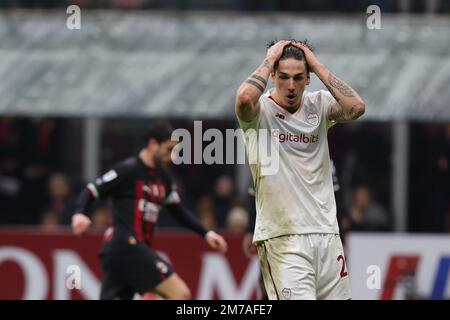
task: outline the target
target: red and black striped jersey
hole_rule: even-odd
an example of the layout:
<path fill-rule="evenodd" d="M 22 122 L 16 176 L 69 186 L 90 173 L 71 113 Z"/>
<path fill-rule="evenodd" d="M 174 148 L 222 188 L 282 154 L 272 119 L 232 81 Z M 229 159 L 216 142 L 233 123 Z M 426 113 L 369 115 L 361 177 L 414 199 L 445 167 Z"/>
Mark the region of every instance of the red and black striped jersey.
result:
<path fill-rule="evenodd" d="M 101 176 L 93 183 L 88 183 L 87 188 L 95 199 L 102 199 L 111 198 L 113 202 L 113 215 L 112 219 L 113 223 L 114 237 L 123 237 L 127 239 L 131 236 L 140 242 L 144 242 L 150 245 L 152 241 L 154 231 L 160 212 L 162 206 L 179 203 L 180 199 L 174 183 L 167 170 L 163 168 L 151 168 L 145 165 L 139 157 L 131 157 L 115 165 L 112 169 Z"/>

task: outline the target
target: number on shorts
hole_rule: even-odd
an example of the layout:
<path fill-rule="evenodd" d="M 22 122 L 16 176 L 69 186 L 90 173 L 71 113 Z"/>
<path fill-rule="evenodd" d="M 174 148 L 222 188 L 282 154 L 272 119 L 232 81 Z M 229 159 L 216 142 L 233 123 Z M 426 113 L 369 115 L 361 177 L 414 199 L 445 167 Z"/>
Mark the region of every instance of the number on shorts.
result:
<path fill-rule="evenodd" d="M 342 267 L 340 273 L 341 278 L 347 276 L 347 271 L 345 271 L 346 264 L 345 263 L 345 259 L 343 255 L 339 255 L 337 258 L 337 262 L 338 261 L 342 260 Z"/>

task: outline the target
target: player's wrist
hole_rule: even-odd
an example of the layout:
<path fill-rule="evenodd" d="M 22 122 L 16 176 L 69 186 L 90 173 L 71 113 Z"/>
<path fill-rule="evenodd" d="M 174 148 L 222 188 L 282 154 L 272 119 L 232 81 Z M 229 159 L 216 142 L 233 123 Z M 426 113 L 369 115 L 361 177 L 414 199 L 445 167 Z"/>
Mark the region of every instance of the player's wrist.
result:
<path fill-rule="evenodd" d="M 318 74 L 326 70 L 327 70 L 326 66 L 320 62 L 318 61 L 314 63 L 313 64 L 309 63 L 308 64 L 310 71 L 316 74 Z"/>
<path fill-rule="evenodd" d="M 206 239 L 212 235 L 216 233 L 215 232 L 214 230 L 207 230 L 204 235 L 204 239 Z"/>
<path fill-rule="evenodd" d="M 89 223 L 91 222 L 89 217 L 83 213 L 79 212 L 77 212 L 72 216 L 71 221 L 72 224 L 81 223 Z"/>
<path fill-rule="evenodd" d="M 267 66 L 271 69 L 273 69 L 275 64 L 277 60 L 274 56 L 270 55 L 267 55 L 264 60 L 262 64 L 265 66 Z"/>
<path fill-rule="evenodd" d="M 72 220 L 73 220 L 79 217 L 85 217 L 87 216 L 83 213 L 81 212 L 77 212 L 72 216 Z"/>

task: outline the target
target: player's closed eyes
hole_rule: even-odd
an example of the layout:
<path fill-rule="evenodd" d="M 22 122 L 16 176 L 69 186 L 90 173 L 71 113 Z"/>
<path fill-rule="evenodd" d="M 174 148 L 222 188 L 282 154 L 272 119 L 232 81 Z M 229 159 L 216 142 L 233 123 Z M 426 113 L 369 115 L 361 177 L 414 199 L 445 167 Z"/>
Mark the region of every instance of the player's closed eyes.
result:
<path fill-rule="evenodd" d="M 300 81 L 304 79 L 302 76 L 297 76 L 299 77 L 294 77 L 295 82 L 296 81 Z M 285 80 L 289 79 L 289 77 L 287 76 L 282 75 L 281 77 L 280 75 L 280 79 Z"/>

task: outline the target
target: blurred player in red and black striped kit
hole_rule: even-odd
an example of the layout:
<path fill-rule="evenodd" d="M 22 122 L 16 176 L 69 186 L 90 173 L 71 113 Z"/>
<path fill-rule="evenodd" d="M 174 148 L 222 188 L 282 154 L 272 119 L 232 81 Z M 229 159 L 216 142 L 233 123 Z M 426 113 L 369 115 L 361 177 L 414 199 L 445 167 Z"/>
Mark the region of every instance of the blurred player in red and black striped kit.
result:
<path fill-rule="evenodd" d="M 206 230 L 198 221 L 191 212 L 182 205 L 174 184 L 166 168 L 171 160 L 171 152 L 177 141 L 171 141 L 172 126 L 165 122 L 157 122 L 150 129 L 145 138 L 145 146 L 138 154 L 119 163 L 93 183 L 89 183 L 78 197 L 76 212 L 72 218 L 72 230 L 78 236 L 87 231 L 91 223 L 90 219 L 85 214 L 90 204 L 99 199 L 112 198 L 114 206 L 113 213 L 113 227 L 106 232 L 104 241 L 100 254 L 104 275 L 101 291 L 100 299 L 131 299 L 137 292 L 144 298 L 148 292 L 154 292 L 166 299 L 191 299 L 191 294 L 185 282 L 175 273 L 170 264 L 150 249 L 154 231 L 160 210 L 164 208 L 173 215 L 179 222 L 202 236 L 211 247 L 223 253 L 228 249 L 224 238 L 212 230 Z"/>

